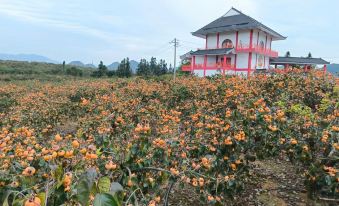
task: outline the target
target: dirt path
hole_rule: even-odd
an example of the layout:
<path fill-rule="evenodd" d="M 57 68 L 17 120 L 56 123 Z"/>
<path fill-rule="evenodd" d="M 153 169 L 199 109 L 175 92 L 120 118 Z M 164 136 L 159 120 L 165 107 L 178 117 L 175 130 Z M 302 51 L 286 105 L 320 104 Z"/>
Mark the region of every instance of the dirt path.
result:
<path fill-rule="evenodd" d="M 302 175 L 297 173 L 296 167 L 289 162 L 284 160 L 267 160 L 263 161 L 256 161 L 252 166 L 251 176 L 246 181 L 246 190 L 233 201 L 224 205 L 227 206 L 330 206 L 330 204 L 317 202 L 308 199 L 306 189 L 303 183 L 303 179 Z M 185 187 L 184 189 L 176 189 L 171 196 L 170 205 L 176 205 L 185 206 L 191 205 L 198 206 L 203 204 L 199 203 L 198 196 Z M 180 195 L 177 194 L 178 191 Z"/>

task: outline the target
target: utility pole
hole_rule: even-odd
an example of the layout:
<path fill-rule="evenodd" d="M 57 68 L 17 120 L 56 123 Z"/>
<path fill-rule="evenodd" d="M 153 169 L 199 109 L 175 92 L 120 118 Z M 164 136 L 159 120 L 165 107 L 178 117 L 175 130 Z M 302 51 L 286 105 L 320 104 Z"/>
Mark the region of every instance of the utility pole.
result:
<path fill-rule="evenodd" d="M 174 44 L 174 69 L 173 76 L 175 82 L 176 76 L 176 51 L 178 46 L 179 48 L 179 43 L 178 39 L 175 38 L 174 40 L 170 42 L 170 44 Z"/>

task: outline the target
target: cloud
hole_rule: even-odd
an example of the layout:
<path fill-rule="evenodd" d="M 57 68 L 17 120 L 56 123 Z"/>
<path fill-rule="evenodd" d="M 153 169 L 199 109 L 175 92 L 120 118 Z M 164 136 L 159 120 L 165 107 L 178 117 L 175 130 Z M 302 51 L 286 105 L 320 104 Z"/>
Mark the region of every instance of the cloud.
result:
<path fill-rule="evenodd" d="M 40 1 L 38 5 L 29 3 L 30 2 L 17 1 L 13 4 L 12 1 L 2 1 L 0 8 L 0 14 L 6 15 L 18 19 L 18 20 L 34 24 L 60 29 L 64 29 L 72 32 L 76 32 L 82 34 L 93 36 L 109 42 L 115 42 L 121 40 L 121 38 L 116 38 L 109 32 L 84 25 L 77 23 L 80 21 L 75 22 L 68 20 L 76 17 L 70 13 L 63 11 L 62 19 L 54 17 L 52 10 L 53 10 L 53 4 L 49 4 L 44 1 Z M 102 16 L 101 19 L 106 19 L 108 22 L 108 16 Z M 112 19 L 112 16 L 109 17 Z"/>

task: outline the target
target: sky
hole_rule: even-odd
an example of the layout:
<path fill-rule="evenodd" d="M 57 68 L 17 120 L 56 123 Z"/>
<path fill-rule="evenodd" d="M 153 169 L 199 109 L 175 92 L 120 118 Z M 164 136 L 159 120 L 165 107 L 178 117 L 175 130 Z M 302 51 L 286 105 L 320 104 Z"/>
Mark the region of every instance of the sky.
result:
<path fill-rule="evenodd" d="M 173 64 L 173 45 L 168 43 L 175 38 L 179 39 L 178 56 L 192 50 L 204 47 L 204 39 L 192 36 L 191 33 L 220 17 L 233 7 L 254 18 L 283 35 L 289 37 L 285 40 L 274 42 L 272 46 L 282 56 L 289 50 L 292 56 L 306 56 L 310 51 L 314 57 L 321 57 L 333 63 L 339 63 L 339 23 L 338 0 L 207 0 L 85 0 L 0 0 L 0 53 L 15 54 L 39 54 L 61 62 L 77 60 L 87 63 L 97 64 L 101 60 L 106 64 L 121 60 L 126 57 L 139 61 L 142 57 L 148 59 L 152 57 L 161 58 Z"/>

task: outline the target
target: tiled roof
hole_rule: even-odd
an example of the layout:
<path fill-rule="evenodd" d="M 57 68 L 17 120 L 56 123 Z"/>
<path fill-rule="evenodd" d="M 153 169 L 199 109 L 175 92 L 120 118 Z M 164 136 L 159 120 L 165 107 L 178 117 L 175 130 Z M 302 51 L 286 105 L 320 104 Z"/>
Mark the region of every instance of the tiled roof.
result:
<path fill-rule="evenodd" d="M 195 36 L 206 38 L 204 37 L 208 34 L 211 34 L 223 32 L 234 31 L 253 29 L 259 29 L 268 33 L 273 36 L 273 40 L 283 40 L 287 38 L 283 36 L 266 26 L 254 19 L 233 8 L 227 13 L 233 12 L 233 15 L 226 15 L 221 17 L 202 28 L 192 33 Z"/>
<path fill-rule="evenodd" d="M 191 53 L 191 55 L 222 55 L 231 53 L 234 49 L 232 48 L 223 48 L 221 49 L 212 49 L 202 50 L 198 50 L 196 51 Z"/>
<path fill-rule="evenodd" d="M 316 58 L 298 57 L 279 57 L 277 58 L 271 58 L 270 60 L 270 64 L 299 64 L 303 65 L 307 64 L 314 65 L 322 65 L 331 63 L 324 60 L 321 58 Z"/>

